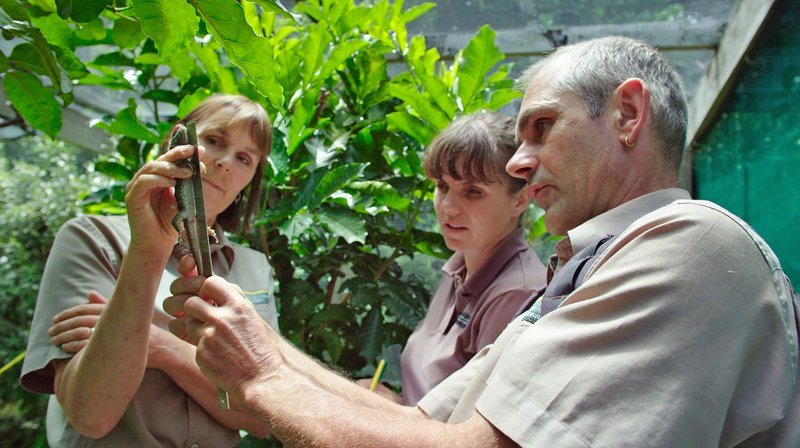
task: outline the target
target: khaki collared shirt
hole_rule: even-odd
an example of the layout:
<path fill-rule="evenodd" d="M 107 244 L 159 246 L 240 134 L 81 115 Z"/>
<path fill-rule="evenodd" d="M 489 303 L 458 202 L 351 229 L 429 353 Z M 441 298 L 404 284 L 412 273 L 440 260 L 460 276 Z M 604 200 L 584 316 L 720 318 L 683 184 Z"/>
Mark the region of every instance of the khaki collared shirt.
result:
<path fill-rule="evenodd" d="M 453 374 L 418 404 L 436 418 L 457 422 L 467 420 L 475 410 L 520 446 L 597 447 L 800 447 L 800 399 L 797 392 L 797 344 L 796 307 L 789 285 L 772 250 L 745 223 L 713 203 L 689 200 L 682 190 L 663 190 L 636 199 L 582 224 L 568 235 L 574 252 L 609 233 L 620 235 L 588 270 L 585 282 L 556 309 L 532 324 L 519 317 L 502 333 L 492 348 L 481 351 L 464 369 Z M 454 409 L 438 409 L 427 404 L 450 400 L 457 395 L 459 400 Z"/>
<path fill-rule="evenodd" d="M 70 358 L 69 354 L 52 344 L 47 332 L 54 315 L 61 311 L 86 302 L 88 291 L 95 290 L 107 298 L 112 295 L 122 257 L 129 243 L 130 235 L 126 217 L 83 216 L 69 221 L 59 230 L 47 261 L 33 318 L 20 384 L 30 392 L 52 394 L 54 375 L 51 360 Z M 239 434 L 220 425 L 164 373 L 153 369 L 147 369 L 140 387 L 118 425 L 105 438 L 94 440 L 81 436 L 69 425 L 55 396 L 50 397 L 46 419 L 48 442 L 51 446 L 133 447 L 192 446 L 224 447 L 238 445 Z M 273 295 L 273 280 L 270 267 L 263 254 L 229 242 L 218 228 L 219 248 L 211 255 L 214 273 L 240 285 L 265 321 L 277 329 L 277 315 Z M 155 304 L 154 323 L 165 329 L 170 317 L 161 309 L 161 302 L 169 295 L 169 285 L 177 276 L 177 259 L 173 257 L 164 272 Z"/>
<path fill-rule="evenodd" d="M 545 268 L 534 252 L 528 245 L 522 228 L 518 228 L 501 241 L 483 265 L 464 282 L 462 278 L 466 269 L 463 253 L 456 252 L 442 268 L 444 274 L 430 304 L 428 311 L 406 343 L 401 360 L 404 402 L 408 405 L 413 405 L 436 384 L 461 367 L 481 348 L 493 342 L 530 295 L 530 290 L 544 285 Z"/>

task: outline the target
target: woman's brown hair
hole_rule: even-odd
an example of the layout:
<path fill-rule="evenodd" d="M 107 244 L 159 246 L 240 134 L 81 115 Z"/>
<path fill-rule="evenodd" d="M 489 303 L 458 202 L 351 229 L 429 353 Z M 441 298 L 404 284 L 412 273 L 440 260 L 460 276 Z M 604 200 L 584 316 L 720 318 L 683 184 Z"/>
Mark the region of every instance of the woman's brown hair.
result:
<path fill-rule="evenodd" d="M 246 97 L 240 95 L 218 94 L 205 99 L 177 123 L 184 124 L 193 120 L 197 122 L 202 134 L 204 132 L 237 126 L 243 123 L 247 125 L 252 139 L 256 145 L 261 156 L 258 161 L 253 178 L 248 185 L 239 194 L 234 202 L 217 216 L 217 222 L 223 230 L 233 232 L 251 230 L 251 221 L 258 208 L 261 196 L 261 185 L 263 174 L 272 145 L 272 130 L 268 115 L 262 106 Z M 167 150 L 175 128 L 173 128 L 162 143 L 161 148 L 162 153 Z"/>
<path fill-rule="evenodd" d="M 527 184 L 525 180 L 511 176 L 506 171 L 506 164 L 516 151 L 517 147 L 515 136 L 515 119 L 493 112 L 480 112 L 457 119 L 435 137 L 425 152 L 423 159 L 423 167 L 427 176 L 431 179 L 440 179 L 446 174 L 458 181 L 465 180 L 469 182 L 482 183 L 502 182 L 506 184 L 510 193 L 517 193 Z"/>

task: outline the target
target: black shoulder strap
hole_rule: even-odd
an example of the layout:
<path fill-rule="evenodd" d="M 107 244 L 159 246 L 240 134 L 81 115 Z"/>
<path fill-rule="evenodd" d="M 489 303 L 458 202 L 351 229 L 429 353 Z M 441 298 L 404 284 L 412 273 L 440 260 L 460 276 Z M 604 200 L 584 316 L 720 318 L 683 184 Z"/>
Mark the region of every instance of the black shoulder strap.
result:
<path fill-rule="evenodd" d="M 529 305 L 522 312 L 526 313 L 525 320 L 533 323 L 546 314 L 556 309 L 566 298 L 570 294 L 584 282 L 586 274 L 593 261 L 607 249 L 616 238 L 616 235 L 607 235 L 594 244 L 590 244 L 567 261 L 553 276 L 550 282 L 544 290 L 529 299 Z"/>

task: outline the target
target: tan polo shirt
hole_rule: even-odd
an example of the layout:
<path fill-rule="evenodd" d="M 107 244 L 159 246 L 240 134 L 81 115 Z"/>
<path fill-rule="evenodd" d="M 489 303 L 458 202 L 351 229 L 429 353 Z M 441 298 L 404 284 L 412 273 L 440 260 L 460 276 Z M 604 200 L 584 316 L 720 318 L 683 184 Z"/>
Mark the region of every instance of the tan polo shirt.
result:
<path fill-rule="evenodd" d="M 31 392 L 53 394 L 53 371 L 51 360 L 68 358 L 72 356 L 51 343 L 47 330 L 52 324 L 52 317 L 62 310 L 87 302 L 86 293 L 93 289 L 106 297 L 111 297 L 118 274 L 121 258 L 129 243 L 130 235 L 126 217 L 83 216 L 69 221 L 58 232 L 45 267 L 35 310 L 20 382 L 23 387 Z M 90 446 L 94 447 L 235 446 L 239 441 L 239 434 L 220 425 L 160 370 L 147 369 L 142 384 L 118 425 L 105 438 L 94 440 L 81 436 L 69 425 L 55 396 L 50 397 L 46 419 L 48 444 L 59 447 Z M 277 328 L 277 315 L 272 294 L 273 280 L 270 267 L 263 254 L 232 243 L 217 229 L 221 248 L 212 254 L 212 265 L 215 273 L 241 286 L 266 321 Z M 169 285 L 177 276 L 177 258 L 171 258 L 163 275 L 155 305 L 154 323 L 165 329 L 170 317 L 161 309 L 161 302 L 169 295 Z"/>
<path fill-rule="evenodd" d="M 682 190 L 663 190 L 631 201 L 578 227 L 568 235 L 575 246 L 588 234 L 616 233 L 613 228 L 628 221 L 620 235 L 589 269 L 585 282 L 556 309 L 532 324 L 520 316 L 507 328 L 492 347 L 454 375 L 425 397 L 418 406 L 428 411 L 427 402 L 461 397 L 450 415 L 435 415 L 453 422 L 465 421 L 475 410 L 521 446 L 596 447 L 800 447 L 800 399 L 797 392 L 797 345 L 796 308 L 789 285 L 772 250 L 745 223 L 713 203 L 690 200 Z"/>
<path fill-rule="evenodd" d="M 484 264 L 464 282 L 462 279 L 466 270 L 463 253 L 456 252 L 442 268 L 443 276 L 433 297 L 426 315 L 409 338 L 402 354 L 401 362 L 404 400 L 406 405 L 413 405 L 434 386 L 453 372 L 459 369 L 483 347 L 492 343 L 511 320 L 534 288 L 545 286 L 545 268 L 534 252 L 528 245 L 522 228 L 518 228 L 500 242 Z"/>

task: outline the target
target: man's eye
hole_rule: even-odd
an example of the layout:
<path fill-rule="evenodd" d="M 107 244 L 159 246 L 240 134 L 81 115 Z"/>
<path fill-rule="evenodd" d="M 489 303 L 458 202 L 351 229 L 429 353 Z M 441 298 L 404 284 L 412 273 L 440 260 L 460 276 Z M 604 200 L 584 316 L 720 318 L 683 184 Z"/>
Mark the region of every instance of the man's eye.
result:
<path fill-rule="evenodd" d="M 534 123 L 534 127 L 536 131 L 537 134 L 540 135 L 544 134 L 550 127 L 552 123 L 550 119 L 546 119 L 542 118 L 543 119 L 537 119 Z"/>

